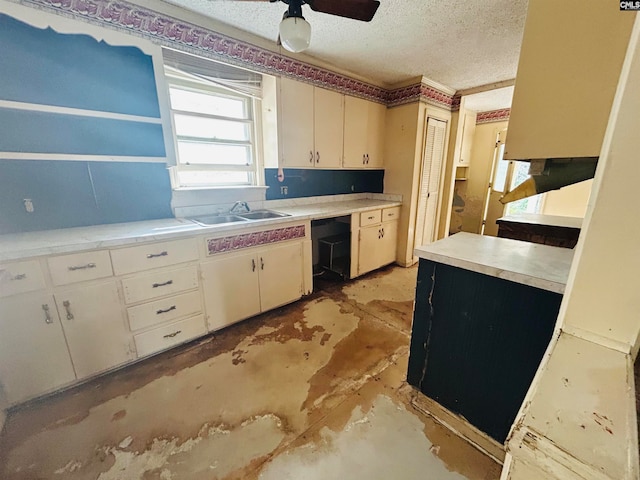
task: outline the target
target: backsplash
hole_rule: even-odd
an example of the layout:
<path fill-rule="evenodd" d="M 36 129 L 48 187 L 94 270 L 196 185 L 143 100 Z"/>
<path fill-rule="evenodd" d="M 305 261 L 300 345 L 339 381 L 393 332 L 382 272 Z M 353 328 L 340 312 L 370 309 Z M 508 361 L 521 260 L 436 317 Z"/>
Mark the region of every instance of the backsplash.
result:
<path fill-rule="evenodd" d="M 269 200 L 356 193 L 382 193 L 384 185 L 384 170 L 332 170 L 310 169 L 284 169 L 284 182 L 279 182 L 277 178 L 278 168 L 266 168 L 265 173 L 265 183 L 269 187 L 266 193 L 266 200 Z"/>
<path fill-rule="evenodd" d="M 0 160 L 0 234 L 157 219 L 173 217 L 170 206 L 171 190 L 169 175 L 164 163 L 124 162 L 46 161 Z M 33 212 L 28 213 L 26 203 L 33 205 Z"/>

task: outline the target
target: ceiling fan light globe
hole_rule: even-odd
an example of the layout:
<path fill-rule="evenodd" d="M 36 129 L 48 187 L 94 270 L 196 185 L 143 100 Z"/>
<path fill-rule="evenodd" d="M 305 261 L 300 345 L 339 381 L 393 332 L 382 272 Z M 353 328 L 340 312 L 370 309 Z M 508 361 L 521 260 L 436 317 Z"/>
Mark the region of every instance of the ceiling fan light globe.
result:
<path fill-rule="evenodd" d="M 282 20 L 279 27 L 280 39 L 283 47 L 287 50 L 295 53 L 303 51 L 309 47 L 311 35 L 311 26 L 303 17 L 289 17 Z"/>

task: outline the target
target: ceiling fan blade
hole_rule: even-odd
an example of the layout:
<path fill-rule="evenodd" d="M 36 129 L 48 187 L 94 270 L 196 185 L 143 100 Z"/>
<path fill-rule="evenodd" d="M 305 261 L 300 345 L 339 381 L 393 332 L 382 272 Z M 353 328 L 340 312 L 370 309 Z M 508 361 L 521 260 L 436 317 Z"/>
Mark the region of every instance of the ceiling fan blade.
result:
<path fill-rule="evenodd" d="M 312 10 L 319 12 L 335 15 L 367 22 L 371 21 L 381 3 L 377 0 L 305 0 Z"/>

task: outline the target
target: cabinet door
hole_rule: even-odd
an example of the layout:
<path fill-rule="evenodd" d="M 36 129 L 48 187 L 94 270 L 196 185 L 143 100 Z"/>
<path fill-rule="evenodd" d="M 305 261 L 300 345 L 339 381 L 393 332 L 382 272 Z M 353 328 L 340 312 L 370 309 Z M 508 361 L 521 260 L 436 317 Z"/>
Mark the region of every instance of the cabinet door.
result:
<path fill-rule="evenodd" d="M 254 253 L 239 255 L 223 256 L 201 265 L 205 306 L 209 331 L 217 330 L 238 321 L 252 316 L 260 312 L 260 299 L 258 269 L 257 259 Z"/>
<path fill-rule="evenodd" d="M 383 265 L 383 253 L 382 230 L 382 226 L 379 224 L 359 229 L 359 236 L 358 271 L 359 276 L 363 274 L 376 269 Z"/>
<path fill-rule="evenodd" d="M 260 269 L 260 294 L 262 311 L 267 311 L 279 306 L 289 303 L 301 297 L 302 293 L 303 268 L 302 263 L 302 246 L 299 242 L 263 250 L 257 255 Z"/>
<path fill-rule="evenodd" d="M 132 343 L 132 338 L 122 311 L 115 280 L 105 283 L 81 287 L 76 289 L 56 292 L 55 300 L 78 379 L 92 375 L 132 360 L 136 358 Z"/>
<path fill-rule="evenodd" d="M 476 114 L 465 114 L 464 119 L 462 137 L 462 141 L 460 151 L 460 156 L 456 165 L 459 166 L 470 166 L 470 161 L 472 148 L 476 125 Z"/>
<path fill-rule="evenodd" d="M 382 233 L 381 243 L 379 251 L 379 258 L 382 266 L 395 262 L 396 258 L 396 254 L 398 231 L 398 222 L 396 221 L 390 222 L 382 223 L 381 227 Z"/>
<path fill-rule="evenodd" d="M 285 78 L 280 78 L 280 116 L 281 122 L 280 126 L 281 154 L 282 165 L 286 167 L 312 167 L 315 163 L 314 140 L 314 86 Z"/>
<path fill-rule="evenodd" d="M 369 104 L 367 101 L 356 97 L 345 96 L 344 131 L 344 143 L 343 166 L 351 168 L 364 168 L 366 159 L 368 122 Z"/>
<path fill-rule="evenodd" d="M 315 148 L 315 166 L 319 168 L 339 168 L 342 163 L 343 149 L 344 119 L 344 96 L 339 93 L 316 87 L 314 90 L 314 130 L 315 134 L 314 138 Z"/>
<path fill-rule="evenodd" d="M 53 297 L 39 293 L 4 298 L 0 302 L 0 382 L 6 394 L 7 401 L 11 404 L 25 400 L 31 397 L 51 391 L 75 380 L 74 372 Z"/>
<path fill-rule="evenodd" d="M 367 144 L 366 149 L 366 159 L 365 168 L 383 168 L 383 158 L 386 110 L 386 106 L 373 102 L 368 102 Z"/>

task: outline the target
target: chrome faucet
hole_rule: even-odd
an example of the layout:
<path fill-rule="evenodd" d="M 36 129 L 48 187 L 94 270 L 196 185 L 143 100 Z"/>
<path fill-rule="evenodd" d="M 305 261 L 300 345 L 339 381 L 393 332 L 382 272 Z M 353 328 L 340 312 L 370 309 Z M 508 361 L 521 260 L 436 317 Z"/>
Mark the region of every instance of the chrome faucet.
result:
<path fill-rule="evenodd" d="M 246 201 L 236 201 L 229 211 L 229 213 L 233 214 L 236 213 L 241 213 L 242 211 L 238 209 L 243 208 L 245 212 L 249 212 L 250 211 L 250 207 L 248 205 Z"/>

